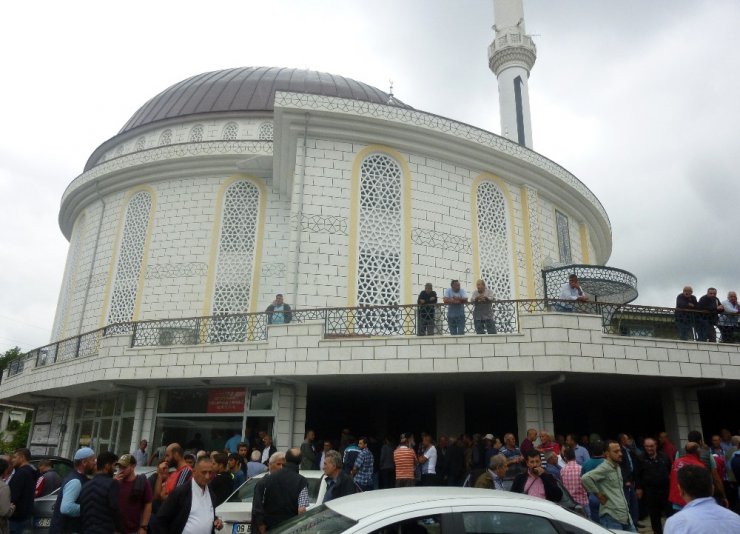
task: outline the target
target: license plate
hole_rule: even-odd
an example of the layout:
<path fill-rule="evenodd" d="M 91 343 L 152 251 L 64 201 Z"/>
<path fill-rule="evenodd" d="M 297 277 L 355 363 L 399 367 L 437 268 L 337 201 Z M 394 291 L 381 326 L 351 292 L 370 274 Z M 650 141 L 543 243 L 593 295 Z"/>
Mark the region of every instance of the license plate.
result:
<path fill-rule="evenodd" d="M 232 534 L 247 534 L 251 533 L 251 524 L 243 523 L 238 523 L 233 525 L 232 530 Z"/>
<path fill-rule="evenodd" d="M 35 525 L 33 525 L 37 528 L 49 528 L 51 523 L 51 518 L 40 518 L 35 521 Z"/>

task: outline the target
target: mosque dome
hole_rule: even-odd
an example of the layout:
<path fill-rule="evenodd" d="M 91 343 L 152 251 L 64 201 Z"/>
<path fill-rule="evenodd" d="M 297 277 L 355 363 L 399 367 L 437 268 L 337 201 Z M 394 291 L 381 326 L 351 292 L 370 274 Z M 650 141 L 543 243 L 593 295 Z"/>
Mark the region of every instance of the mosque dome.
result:
<path fill-rule="evenodd" d="M 205 113 L 260 111 L 273 111 L 275 92 L 282 91 L 336 97 L 407 108 L 409 107 L 383 91 L 364 83 L 345 77 L 311 70 L 273 67 L 242 67 L 202 73 L 186 79 L 171 86 L 149 100 L 128 120 L 118 134 L 122 134 L 135 128 L 162 120 Z"/>

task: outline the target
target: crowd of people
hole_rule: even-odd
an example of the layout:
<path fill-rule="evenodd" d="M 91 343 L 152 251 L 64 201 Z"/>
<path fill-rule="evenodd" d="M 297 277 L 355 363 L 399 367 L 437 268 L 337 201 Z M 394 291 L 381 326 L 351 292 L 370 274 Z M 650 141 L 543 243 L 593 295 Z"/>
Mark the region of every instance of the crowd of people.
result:
<path fill-rule="evenodd" d="M 738 329 L 740 316 L 740 308 L 735 291 L 729 291 L 726 300 L 721 301 L 717 296 L 717 289 L 712 287 L 708 288 L 707 293 L 697 300 L 691 286 L 685 286 L 682 291 L 676 298 L 676 309 L 675 316 L 679 339 L 713 342 L 717 342 L 717 328 L 720 333 L 720 340 L 724 343 L 740 343 L 740 330 Z"/>
<path fill-rule="evenodd" d="M 308 485 L 300 471 L 322 470 L 326 478 L 325 501 L 360 492 L 395 487 L 434 486 L 467 486 L 525 494 L 560 503 L 567 494 L 590 519 L 606 527 L 633 531 L 649 520 L 653 533 L 701 532 L 710 524 L 714 532 L 740 532 L 738 485 L 740 478 L 740 437 L 724 429 L 705 444 L 700 432 L 691 431 L 683 448 L 673 444 L 665 432 L 638 440 L 623 432 L 610 441 L 597 436 L 554 435 L 546 430 L 529 429 L 520 444 L 512 432 L 500 439 L 490 434 L 433 437 L 423 432 L 418 443 L 412 433 L 403 433 L 397 442 L 356 436 L 345 428 L 337 440 L 317 440 L 314 432 L 309 429 L 302 444 L 283 452 L 276 449 L 268 432 L 260 432 L 251 445 L 236 434 L 220 451 L 187 450 L 177 443 L 166 445 L 162 458 L 148 453 L 145 439 L 136 451 L 119 456 L 82 446 L 74 455 L 74 470 L 61 482 L 46 469 L 31 467 L 29 449 L 19 449 L 12 458 L 0 457 L 0 532 L 19 533 L 30 526 L 34 497 L 59 487 L 50 533 L 72 532 L 144 534 L 148 532 L 206 534 L 223 526 L 214 510 L 247 480 L 268 471 L 255 486 L 252 507 L 252 531 L 262 533 L 306 510 L 309 504 Z M 158 468 L 151 475 L 137 474 L 135 467 L 154 459 Z"/>

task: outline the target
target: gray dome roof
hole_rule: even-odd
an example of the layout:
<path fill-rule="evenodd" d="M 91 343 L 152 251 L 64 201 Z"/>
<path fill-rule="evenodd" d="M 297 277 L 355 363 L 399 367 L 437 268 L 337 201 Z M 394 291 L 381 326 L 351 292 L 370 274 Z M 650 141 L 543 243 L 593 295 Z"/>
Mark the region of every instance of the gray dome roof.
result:
<path fill-rule="evenodd" d="M 166 119 L 204 113 L 238 111 L 273 111 L 275 91 L 295 92 L 352 99 L 407 108 L 409 107 L 377 88 L 345 77 L 310 70 L 267 67 L 243 67 L 204 73 L 191 77 L 173 85 L 151 99 L 138 110 L 121 129 L 120 134 L 143 125 Z"/>

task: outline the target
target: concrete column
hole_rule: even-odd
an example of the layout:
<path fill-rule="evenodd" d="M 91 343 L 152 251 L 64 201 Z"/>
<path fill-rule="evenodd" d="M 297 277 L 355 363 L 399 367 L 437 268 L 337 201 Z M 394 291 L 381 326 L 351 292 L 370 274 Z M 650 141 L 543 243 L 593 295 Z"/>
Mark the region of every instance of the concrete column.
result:
<path fill-rule="evenodd" d="M 539 385 L 533 380 L 523 380 L 516 383 L 517 419 L 517 436 L 520 441 L 526 437 L 526 429 L 532 428 L 554 432 L 554 425 L 551 392 L 551 385 Z"/>
<path fill-rule="evenodd" d="M 130 445 L 128 450 L 133 451 L 137 450 L 141 439 L 146 439 L 151 442 L 150 437 L 145 436 L 143 428 L 145 407 L 146 403 L 146 389 L 141 389 L 137 391 L 136 406 L 134 412 L 134 421 Z"/>
<path fill-rule="evenodd" d="M 465 432 L 465 408 L 464 395 L 462 392 L 448 391 L 449 392 L 437 393 L 435 398 L 436 412 L 436 438 L 441 435 L 452 435 L 457 436 Z"/>
<path fill-rule="evenodd" d="M 76 398 L 71 398 L 67 409 L 64 424 L 65 428 L 60 439 L 59 450 L 58 454 L 63 457 L 72 458 L 76 450 L 76 446 L 77 444 L 72 441 L 75 439 L 75 428 L 76 418 L 79 411 L 80 400 Z"/>
<path fill-rule="evenodd" d="M 700 409 L 695 388 L 671 387 L 663 390 L 662 394 L 663 414 L 666 431 L 674 444 L 678 447 L 685 445 L 689 431 L 702 429 Z"/>
<path fill-rule="evenodd" d="M 297 383 L 293 384 L 280 384 L 278 391 L 278 407 L 274 430 L 275 446 L 280 450 L 285 450 L 291 447 L 300 446 L 304 438 L 306 419 L 307 387 L 306 383 Z"/>

